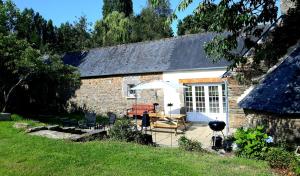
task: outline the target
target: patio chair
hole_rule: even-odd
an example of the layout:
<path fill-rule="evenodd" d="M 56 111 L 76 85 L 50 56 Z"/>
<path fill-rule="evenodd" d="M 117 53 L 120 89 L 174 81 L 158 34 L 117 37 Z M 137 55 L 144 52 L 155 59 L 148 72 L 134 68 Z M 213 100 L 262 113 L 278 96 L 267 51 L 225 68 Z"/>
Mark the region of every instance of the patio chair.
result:
<path fill-rule="evenodd" d="M 79 127 L 84 129 L 87 128 L 91 129 L 91 128 L 96 126 L 96 115 L 97 114 L 88 112 L 86 113 L 85 114 L 85 119 L 78 122 Z"/>
<path fill-rule="evenodd" d="M 116 122 L 117 115 L 111 112 L 108 112 L 107 115 L 109 117 L 109 121 L 108 124 L 110 128 L 113 124 L 114 126 L 115 120 Z"/>

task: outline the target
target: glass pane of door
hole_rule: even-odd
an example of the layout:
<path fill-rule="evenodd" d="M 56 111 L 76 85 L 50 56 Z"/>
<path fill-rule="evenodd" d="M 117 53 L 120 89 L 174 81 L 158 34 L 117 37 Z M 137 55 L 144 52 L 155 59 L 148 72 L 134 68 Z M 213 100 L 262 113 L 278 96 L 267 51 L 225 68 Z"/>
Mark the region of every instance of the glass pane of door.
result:
<path fill-rule="evenodd" d="M 196 112 L 205 112 L 205 95 L 204 86 L 195 86 L 195 91 L 196 107 Z"/>
<path fill-rule="evenodd" d="M 208 86 L 209 105 L 209 109 L 210 113 L 219 113 L 219 95 L 218 86 Z"/>
<path fill-rule="evenodd" d="M 227 106 L 226 99 L 227 92 L 226 91 L 225 84 L 222 84 L 222 95 L 223 109 L 223 113 L 226 113 Z"/>
<path fill-rule="evenodd" d="M 187 86 L 185 89 L 185 101 L 186 111 L 189 112 L 193 112 L 193 103 L 192 90 L 192 86 Z"/>

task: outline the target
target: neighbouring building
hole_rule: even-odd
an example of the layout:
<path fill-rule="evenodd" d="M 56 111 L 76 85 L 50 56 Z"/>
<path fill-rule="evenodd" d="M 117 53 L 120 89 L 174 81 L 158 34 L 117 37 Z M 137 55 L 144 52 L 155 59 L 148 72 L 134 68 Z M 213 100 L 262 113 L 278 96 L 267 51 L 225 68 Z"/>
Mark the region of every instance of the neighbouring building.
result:
<path fill-rule="evenodd" d="M 276 141 L 286 142 L 300 145 L 300 44 L 297 44 L 294 48 L 288 55 L 284 57 L 283 61 L 270 70 L 270 72 L 261 80 L 259 84 L 245 94 L 239 103 L 240 106 L 245 110 L 246 118 L 249 119 L 249 124 L 256 125 L 263 125 L 268 127 L 270 134 L 274 136 Z"/>
<path fill-rule="evenodd" d="M 92 49 L 85 52 L 71 53 L 64 55 L 64 62 L 79 68 L 82 85 L 76 92 L 76 96 L 71 101 L 79 106 L 84 106 L 98 113 L 114 112 L 118 114 L 125 114 L 127 109 L 131 107 L 136 101 L 134 93 L 131 88 L 141 83 L 156 80 L 161 80 L 180 83 L 188 87 L 178 90 L 173 89 L 167 90 L 145 90 L 136 92 L 138 96 L 137 103 L 157 103 L 160 105 L 159 109 L 165 113 L 186 113 L 188 121 L 199 121 L 206 122 L 216 119 L 226 121 L 228 127 L 237 127 L 241 126 L 246 122 L 244 116 L 243 110 L 238 107 L 237 102 L 238 97 L 243 93 L 246 88 L 238 83 L 232 78 L 223 78 L 223 74 L 227 71 L 228 62 L 224 60 L 214 62 L 206 55 L 203 45 L 214 37 L 214 33 L 204 33 L 171 38 L 154 41 L 144 42 Z M 171 109 L 166 105 L 172 103 Z"/>

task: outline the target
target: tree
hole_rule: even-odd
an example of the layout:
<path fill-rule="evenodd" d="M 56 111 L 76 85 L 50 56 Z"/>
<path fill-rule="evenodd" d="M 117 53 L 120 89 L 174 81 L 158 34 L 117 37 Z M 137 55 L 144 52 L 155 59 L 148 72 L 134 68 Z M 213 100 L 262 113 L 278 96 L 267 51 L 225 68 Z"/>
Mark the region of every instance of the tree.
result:
<path fill-rule="evenodd" d="M 116 11 L 120 13 L 124 13 L 126 17 L 127 17 L 133 14 L 133 5 L 131 0 L 104 0 L 103 3 L 103 7 L 102 11 L 103 19 L 105 19 L 108 15 L 114 11 Z"/>
<path fill-rule="evenodd" d="M 68 22 L 61 24 L 57 31 L 58 39 L 57 49 L 56 50 L 60 53 L 75 51 L 73 50 L 76 49 L 76 41 L 74 37 L 76 32 L 75 31 L 73 25 Z"/>
<path fill-rule="evenodd" d="M 50 112 L 56 112 L 63 109 L 66 102 L 70 97 L 74 95 L 75 90 L 79 87 L 80 83 L 79 75 L 76 68 L 62 64 L 61 56 L 46 54 L 54 50 L 57 43 L 57 38 L 56 29 L 53 25 L 51 20 L 47 21 L 40 14 L 35 12 L 31 9 L 25 9 L 21 13 L 10 0 L 4 2 L 0 0 L 0 111 L 5 112 L 7 109 L 12 110 L 18 110 L 22 109 L 25 111 L 32 110 L 31 113 L 43 109 L 50 110 L 49 106 L 53 107 Z M 86 20 L 82 19 L 71 29 L 72 38 L 76 38 L 71 41 L 75 41 L 74 48 L 80 48 L 85 41 L 81 36 L 85 37 L 87 29 Z M 77 37 L 80 39 L 79 44 L 75 42 Z"/>
<path fill-rule="evenodd" d="M 241 36 L 245 36 L 246 46 L 248 48 L 253 47 L 255 42 L 252 38 L 255 36 L 259 37 L 262 33 L 262 30 L 257 29 L 257 25 L 268 23 L 272 23 L 276 20 L 277 16 L 277 8 L 274 1 L 264 0 L 250 0 L 246 1 L 240 0 L 236 1 L 226 0 L 222 0 L 216 3 L 216 8 L 212 18 L 214 19 L 209 26 L 210 30 L 218 33 L 222 33 L 226 31 L 230 33 L 226 36 L 222 35 L 217 35 L 211 42 L 206 45 L 206 52 L 211 56 L 213 56 L 215 61 L 219 60 L 220 58 L 224 58 L 228 60 L 232 63 L 231 67 L 235 67 L 241 64 L 245 63 L 245 58 L 241 57 L 240 53 L 233 53 L 232 51 L 238 47 L 238 41 Z M 204 1 L 199 1 L 199 5 L 195 10 L 195 15 L 198 16 L 201 21 L 207 18 L 211 15 L 211 8 L 210 8 L 214 1 L 210 0 Z M 182 0 L 177 10 L 181 11 L 187 8 L 194 0 Z M 160 0 L 152 0 L 153 5 L 157 5 Z M 176 12 L 172 15 L 171 20 L 177 19 Z"/>
<path fill-rule="evenodd" d="M 173 36 L 173 34 L 172 30 L 170 26 L 166 21 L 167 21 L 167 16 L 164 14 L 157 13 L 156 9 L 149 6 L 142 10 L 140 15 L 136 16 L 133 20 L 134 21 L 133 28 L 131 36 L 131 40 L 134 42 L 144 41 L 149 40 L 155 40 L 163 38 L 165 38 Z"/>
<path fill-rule="evenodd" d="M 78 21 L 75 21 L 74 24 L 74 28 L 76 35 L 74 36 L 77 41 L 76 44 L 76 50 L 83 50 L 89 48 L 91 45 L 91 35 L 89 29 L 89 28 L 91 25 L 91 23 L 88 23 L 86 16 L 82 16 L 78 18 Z"/>
<path fill-rule="evenodd" d="M 6 111 L 9 104 L 12 99 L 18 92 L 22 92 L 22 96 L 26 95 L 28 98 L 26 99 L 18 97 L 18 102 L 23 102 L 22 107 L 30 107 L 25 104 L 31 104 L 33 101 L 38 102 L 39 106 L 44 105 L 46 108 L 51 102 L 55 101 L 58 106 L 63 106 L 80 84 L 79 74 L 77 73 L 75 68 L 63 64 L 60 57 L 56 56 L 42 56 L 39 50 L 33 49 L 26 40 L 18 40 L 16 36 L 12 35 L 4 36 L 0 33 L 0 90 L 1 94 L 0 101 L 0 105 L 2 112 Z M 47 97 L 42 104 L 41 101 L 36 101 L 46 96 Z"/>
<path fill-rule="evenodd" d="M 130 33 L 132 26 L 132 24 L 129 18 L 125 17 L 124 13 L 120 13 L 116 11 L 114 11 L 106 17 L 103 21 L 97 21 L 95 27 L 95 37 L 98 42 L 102 42 L 103 43 L 98 43 L 98 45 L 108 46 L 118 44 L 126 43 L 130 42 Z"/>
<path fill-rule="evenodd" d="M 31 75 L 37 71 L 37 66 L 40 65 L 39 60 L 34 60 L 40 56 L 39 52 L 30 47 L 30 45 L 24 40 L 17 40 L 16 36 L 9 35 L 4 37 L 1 33 L 0 36 L 0 76 L 1 74 L 0 81 L 1 85 L 0 89 L 3 94 L 3 98 L 1 96 L 2 112 L 5 112 L 11 95 L 17 87 L 23 84 Z"/>
<path fill-rule="evenodd" d="M 212 4 L 209 8 L 210 8 L 210 10 L 209 14 L 206 15 L 206 18 L 200 18 L 198 14 L 197 16 L 196 14 L 186 16 L 183 20 L 179 20 L 177 28 L 178 28 L 177 34 L 180 35 L 192 34 L 197 33 L 201 33 L 206 32 L 211 30 L 210 27 L 210 26 L 213 20 L 214 21 L 213 17 L 216 9 L 216 5 Z"/>
<path fill-rule="evenodd" d="M 148 5 L 147 3 L 148 8 L 153 8 L 155 13 L 160 16 L 163 17 L 167 17 L 171 15 L 172 13 L 172 9 L 170 8 L 170 4 L 169 0 L 162 0 L 158 1 L 158 3 L 155 7 L 151 7 L 151 0 L 148 0 Z"/>
<path fill-rule="evenodd" d="M 19 12 L 15 5 L 11 0 L 4 1 L 6 2 L 1 1 L 0 6 L 0 33 L 7 34 L 10 32 L 12 32 L 15 30 L 15 26 L 17 22 L 17 17 L 19 13 Z"/>
<path fill-rule="evenodd" d="M 47 21 L 47 24 L 44 24 L 43 27 L 43 35 L 42 33 L 43 39 L 43 46 L 42 51 L 47 52 L 47 51 L 54 52 L 56 50 L 56 46 L 58 43 L 57 29 L 53 24 L 52 20 L 51 19 Z"/>
<path fill-rule="evenodd" d="M 89 27 L 91 24 L 87 22 L 87 17 L 83 16 L 79 18 L 72 24 L 68 22 L 61 24 L 61 25 L 57 30 L 57 44 L 56 51 L 59 53 L 63 53 L 67 52 L 78 51 L 87 49 L 92 45 L 91 40 L 91 34 L 89 30 Z"/>

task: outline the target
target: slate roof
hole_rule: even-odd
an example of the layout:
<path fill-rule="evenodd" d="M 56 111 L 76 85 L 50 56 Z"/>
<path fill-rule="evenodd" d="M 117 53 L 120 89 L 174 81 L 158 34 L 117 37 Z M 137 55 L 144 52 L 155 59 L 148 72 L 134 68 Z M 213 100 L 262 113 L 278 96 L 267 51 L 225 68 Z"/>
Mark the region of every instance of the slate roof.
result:
<path fill-rule="evenodd" d="M 211 40 L 216 35 L 213 33 L 206 33 L 204 34 L 196 34 L 152 41 L 120 45 L 109 47 L 97 48 L 84 52 L 70 53 L 66 54 L 63 58 L 64 63 L 78 67 L 81 75 L 81 77 L 90 77 L 127 74 L 144 73 L 150 73 L 183 70 L 205 69 L 210 68 L 224 68 L 230 64 L 224 60 L 214 63 L 206 54 L 203 45 Z"/>
<path fill-rule="evenodd" d="M 255 110 L 268 112 L 280 114 L 300 114 L 300 46 L 298 46 L 285 60 L 276 68 L 266 76 L 264 80 L 259 84 L 243 99 L 239 103 L 240 108 Z"/>

